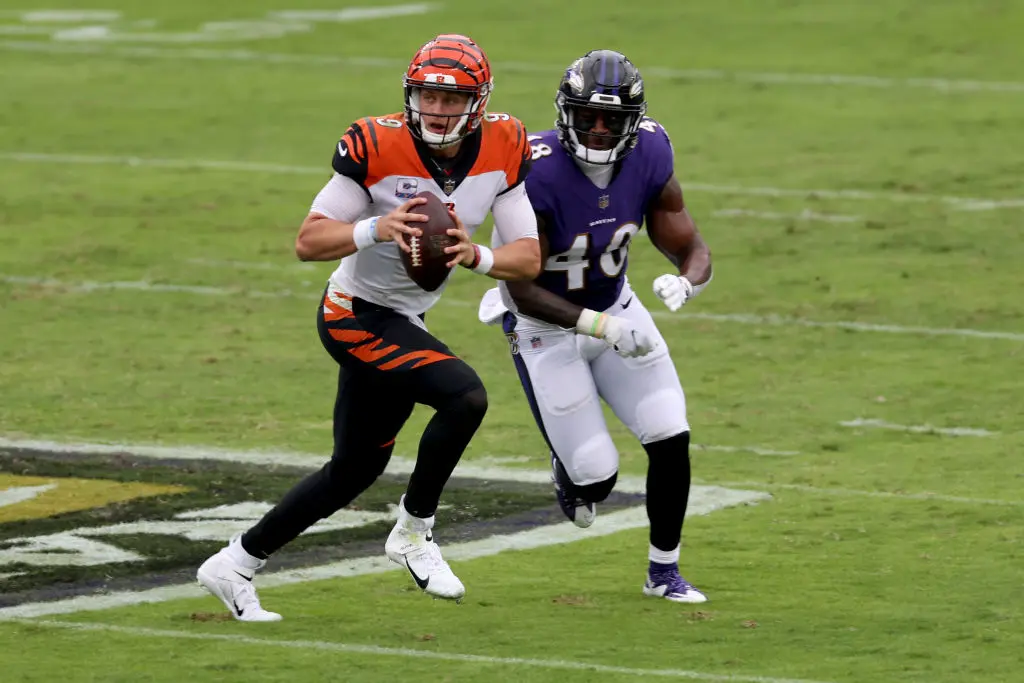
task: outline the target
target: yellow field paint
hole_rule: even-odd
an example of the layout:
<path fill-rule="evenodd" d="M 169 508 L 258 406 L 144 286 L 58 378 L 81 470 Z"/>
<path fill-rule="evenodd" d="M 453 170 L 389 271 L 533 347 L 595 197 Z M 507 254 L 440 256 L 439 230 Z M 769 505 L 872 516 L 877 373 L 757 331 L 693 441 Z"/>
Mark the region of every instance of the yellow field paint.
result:
<path fill-rule="evenodd" d="M 24 520 L 48 518 L 59 514 L 95 508 L 145 497 L 182 493 L 189 489 L 180 486 L 93 479 L 23 476 L 0 473 L 0 523 Z"/>

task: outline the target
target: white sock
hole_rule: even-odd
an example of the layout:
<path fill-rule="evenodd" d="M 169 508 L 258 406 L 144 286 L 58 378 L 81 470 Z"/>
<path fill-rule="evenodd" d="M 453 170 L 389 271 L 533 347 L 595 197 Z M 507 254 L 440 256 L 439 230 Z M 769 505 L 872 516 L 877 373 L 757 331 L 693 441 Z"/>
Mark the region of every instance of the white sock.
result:
<path fill-rule="evenodd" d="M 669 564 L 678 563 L 680 555 L 680 547 L 678 544 L 672 551 L 664 551 L 659 549 L 652 545 L 649 545 L 649 561 L 661 564 Z"/>
<path fill-rule="evenodd" d="M 398 523 L 402 526 L 408 529 L 424 533 L 432 528 L 435 518 L 433 515 L 427 518 L 420 518 L 413 515 L 407 510 L 404 504 L 405 498 L 404 493 L 398 507 Z"/>
<path fill-rule="evenodd" d="M 251 555 L 244 548 L 241 543 L 241 538 L 239 537 L 232 540 L 227 547 L 227 552 L 230 558 L 239 565 L 245 568 L 254 570 L 262 567 L 263 563 L 261 559 Z"/>

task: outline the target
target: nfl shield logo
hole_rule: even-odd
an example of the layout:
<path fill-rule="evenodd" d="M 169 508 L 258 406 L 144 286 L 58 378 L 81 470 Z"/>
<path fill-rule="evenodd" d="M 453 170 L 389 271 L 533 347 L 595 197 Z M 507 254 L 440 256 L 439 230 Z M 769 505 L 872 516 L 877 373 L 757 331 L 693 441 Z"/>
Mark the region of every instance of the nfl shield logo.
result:
<path fill-rule="evenodd" d="M 598 200 L 598 208 L 605 209 L 609 206 L 610 202 L 610 196 L 606 194 L 600 196 Z"/>
<path fill-rule="evenodd" d="M 538 336 L 534 336 L 530 338 L 531 348 L 538 348 L 543 345 L 542 339 Z"/>
<path fill-rule="evenodd" d="M 444 183 L 443 190 L 445 194 L 450 195 L 454 191 L 456 184 L 454 179 L 448 177 Z"/>

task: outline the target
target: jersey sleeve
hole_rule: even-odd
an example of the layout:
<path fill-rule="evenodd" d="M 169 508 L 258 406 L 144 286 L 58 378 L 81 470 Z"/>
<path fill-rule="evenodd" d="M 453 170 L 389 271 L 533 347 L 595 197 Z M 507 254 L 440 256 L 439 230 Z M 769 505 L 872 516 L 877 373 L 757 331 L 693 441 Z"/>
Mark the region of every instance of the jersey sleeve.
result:
<path fill-rule="evenodd" d="M 354 122 L 347 130 L 335 147 L 332 162 L 332 167 L 335 172 L 356 181 L 368 194 L 367 179 L 369 175 L 371 161 L 378 147 L 376 130 L 372 121 L 367 118 Z"/>
<path fill-rule="evenodd" d="M 509 117 L 507 134 L 511 149 L 506 157 L 505 172 L 506 180 L 508 187 L 502 192 L 507 192 L 525 182 L 531 168 L 532 160 L 532 150 L 525 125 L 515 117 Z"/>
<path fill-rule="evenodd" d="M 557 202 L 552 189 L 557 183 L 550 165 L 550 157 L 553 146 L 557 144 L 548 135 L 531 135 L 527 141 L 532 161 L 530 172 L 525 182 L 526 190 L 535 213 L 546 217 L 555 213 Z"/>
<path fill-rule="evenodd" d="M 538 231 L 536 215 L 532 207 L 524 185 L 521 183 L 508 192 L 501 195 L 496 199 L 492 208 L 494 219 L 494 230 L 491 236 L 498 235 L 500 244 L 508 244 L 520 239 L 538 239 Z"/>
<path fill-rule="evenodd" d="M 669 137 L 665 129 L 654 119 L 647 118 L 641 124 L 640 136 L 647 136 L 645 142 L 649 147 L 648 182 L 647 180 L 648 193 L 645 199 L 645 205 L 650 203 L 654 199 L 659 196 L 665 185 L 674 173 L 674 151 Z"/>

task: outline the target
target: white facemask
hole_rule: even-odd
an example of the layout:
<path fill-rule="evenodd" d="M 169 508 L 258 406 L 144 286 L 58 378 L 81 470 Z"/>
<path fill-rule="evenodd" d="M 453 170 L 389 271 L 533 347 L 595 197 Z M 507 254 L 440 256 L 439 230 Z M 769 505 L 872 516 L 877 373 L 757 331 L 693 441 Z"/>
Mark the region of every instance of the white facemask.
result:
<path fill-rule="evenodd" d="M 475 98 L 471 97 L 467 102 L 464 113 L 451 131 L 443 134 L 430 131 L 423 124 L 420 117 L 420 89 L 414 89 L 410 95 L 413 120 L 411 124 L 419 126 L 420 134 L 423 141 L 432 147 L 443 148 L 459 143 L 463 137 L 462 131 L 468 122 L 469 116 L 475 103 Z"/>

